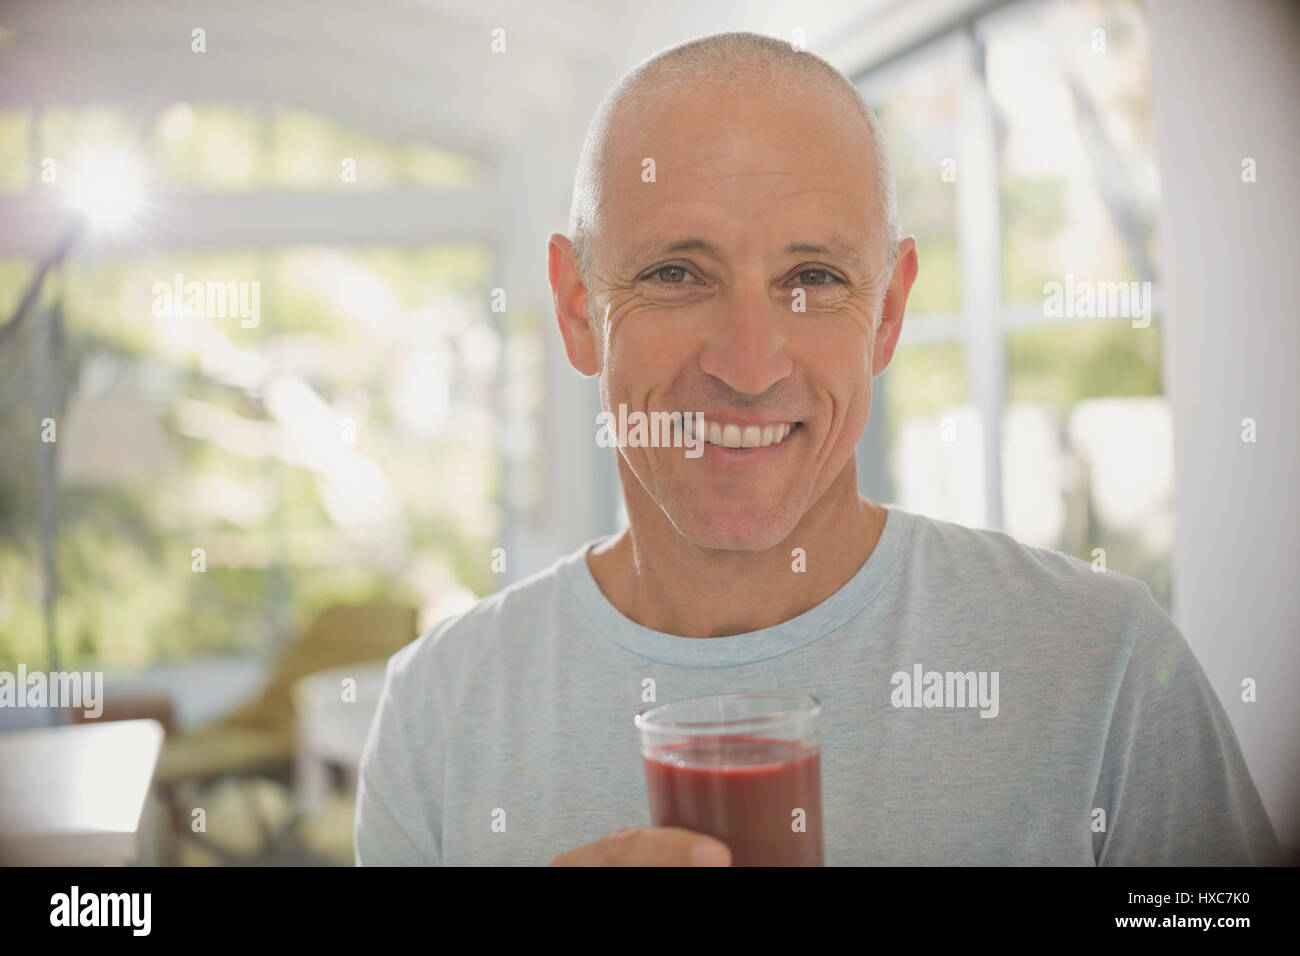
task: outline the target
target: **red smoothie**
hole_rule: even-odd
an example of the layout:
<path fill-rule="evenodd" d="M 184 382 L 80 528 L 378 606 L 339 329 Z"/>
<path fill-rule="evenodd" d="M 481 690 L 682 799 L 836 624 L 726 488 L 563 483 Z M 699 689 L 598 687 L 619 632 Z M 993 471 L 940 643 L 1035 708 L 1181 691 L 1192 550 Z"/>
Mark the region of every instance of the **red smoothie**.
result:
<path fill-rule="evenodd" d="M 730 846 L 733 866 L 824 866 L 819 752 L 797 741 L 732 736 L 724 738 L 705 738 L 661 747 L 643 758 L 653 825 L 677 826 L 714 836 Z M 793 829 L 795 808 L 803 808 L 804 833 Z"/>

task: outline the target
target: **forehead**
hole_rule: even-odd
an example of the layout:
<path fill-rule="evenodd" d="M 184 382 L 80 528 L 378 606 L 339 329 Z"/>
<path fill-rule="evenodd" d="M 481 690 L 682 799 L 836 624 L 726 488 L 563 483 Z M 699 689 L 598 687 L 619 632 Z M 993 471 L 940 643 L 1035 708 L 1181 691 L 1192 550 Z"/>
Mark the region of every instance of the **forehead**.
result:
<path fill-rule="evenodd" d="M 848 255 L 868 251 L 878 228 L 873 145 L 864 119 L 842 98 L 828 91 L 805 85 L 738 93 L 731 89 L 708 86 L 643 94 L 621 111 L 613 124 L 600 208 L 602 239 L 618 258 L 631 257 L 661 241 L 694 236 L 717 248 L 751 245 L 784 246 L 816 239 Z"/>

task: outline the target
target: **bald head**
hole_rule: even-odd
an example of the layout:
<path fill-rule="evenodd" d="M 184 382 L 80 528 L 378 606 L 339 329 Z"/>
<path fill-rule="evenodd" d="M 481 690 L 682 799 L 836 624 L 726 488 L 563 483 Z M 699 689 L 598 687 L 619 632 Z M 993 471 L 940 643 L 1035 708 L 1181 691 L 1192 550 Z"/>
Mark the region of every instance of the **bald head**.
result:
<path fill-rule="evenodd" d="M 590 276 L 611 158 L 622 141 L 637 128 L 635 119 L 653 99 L 705 86 L 732 92 L 738 97 L 764 96 L 788 101 L 793 109 L 819 110 L 820 105 L 809 101 L 809 94 L 822 94 L 863 124 L 872 148 L 861 162 L 871 165 L 877 211 L 875 246 L 883 275 L 888 275 L 897 258 L 900 236 L 894 181 L 878 123 L 871 110 L 848 79 L 823 59 L 807 52 L 799 52 L 786 42 L 754 33 L 737 32 L 717 34 L 689 41 L 661 52 L 630 71 L 605 97 L 587 129 L 576 177 L 568 231 L 584 281 Z"/>

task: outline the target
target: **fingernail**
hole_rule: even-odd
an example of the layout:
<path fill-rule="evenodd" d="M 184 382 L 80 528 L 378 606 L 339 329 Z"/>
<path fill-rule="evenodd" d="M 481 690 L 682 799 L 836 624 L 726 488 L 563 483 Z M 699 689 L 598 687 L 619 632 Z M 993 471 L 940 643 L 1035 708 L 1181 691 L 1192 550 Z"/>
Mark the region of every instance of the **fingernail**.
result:
<path fill-rule="evenodd" d="M 729 852 L 720 845 L 715 843 L 698 843 L 692 847 L 690 854 L 691 866 L 729 866 Z"/>

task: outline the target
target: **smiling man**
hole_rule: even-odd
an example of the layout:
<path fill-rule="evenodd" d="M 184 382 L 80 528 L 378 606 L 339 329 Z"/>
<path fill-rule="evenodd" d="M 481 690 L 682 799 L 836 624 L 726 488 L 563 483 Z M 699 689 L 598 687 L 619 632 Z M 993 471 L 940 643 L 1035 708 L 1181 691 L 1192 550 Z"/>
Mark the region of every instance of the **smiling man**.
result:
<path fill-rule="evenodd" d="M 871 412 L 872 382 L 891 362 L 919 261 L 913 239 L 900 239 L 888 161 L 874 118 L 850 83 L 820 58 L 754 34 L 719 34 L 675 47 L 642 64 L 609 93 L 591 125 L 577 173 L 570 236 L 552 237 L 548 265 L 560 332 L 573 367 L 598 381 L 605 413 L 681 414 L 682 442 L 626 442 L 616 453 L 630 526 L 439 625 L 393 657 L 359 775 L 356 854 L 359 864 L 686 864 L 730 861 L 725 844 L 685 830 L 649 827 L 645 779 L 632 720 L 650 685 L 659 701 L 735 691 L 780 690 L 819 697 L 827 864 L 1251 864 L 1280 862 L 1279 847 L 1224 712 L 1183 638 L 1141 582 L 1009 538 L 881 506 L 858 495 L 855 450 Z M 957 700 L 932 681 L 977 673 L 979 693 Z"/>

